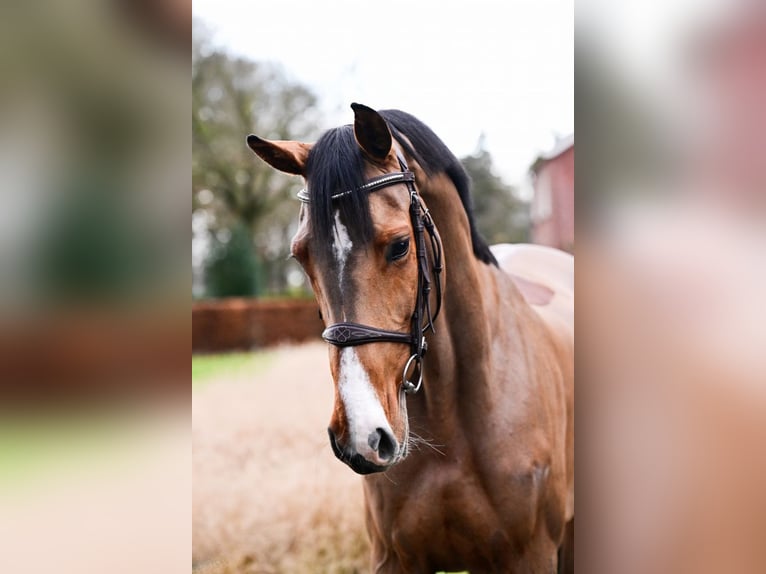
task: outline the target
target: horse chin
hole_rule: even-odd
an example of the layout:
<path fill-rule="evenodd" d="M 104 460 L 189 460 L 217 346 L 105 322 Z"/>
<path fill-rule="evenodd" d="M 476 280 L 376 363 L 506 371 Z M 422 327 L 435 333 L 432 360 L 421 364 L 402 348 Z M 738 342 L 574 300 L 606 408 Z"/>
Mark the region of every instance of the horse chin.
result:
<path fill-rule="evenodd" d="M 377 473 L 386 471 L 406 457 L 407 450 L 406 443 L 391 463 L 387 465 L 378 465 L 368 460 L 360 454 L 347 452 L 338 445 L 333 433 L 328 429 L 331 447 L 336 458 L 348 466 L 355 472 L 361 475 Z"/>
<path fill-rule="evenodd" d="M 384 472 L 390 468 L 390 465 L 386 466 L 379 466 L 369 461 L 359 454 L 355 454 L 344 462 L 355 472 L 361 475 L 374 474 L 372 473 Z"/>
<path fill-rule="evenodd" d="M 398 452 L 392 461 L 385 465 L 379 465 L 370 461 L 359 454 L 354 454 L 350 456 L 346 455 L 338 449 L 337 445 L 333 444 L 333 450 L 337 458 L 346 464 L 353 470 L 360 475 L 364 475 L 382 472 L 389 470 L 404 460 L 409 453 L 409 441 L 405 440 Z"/>

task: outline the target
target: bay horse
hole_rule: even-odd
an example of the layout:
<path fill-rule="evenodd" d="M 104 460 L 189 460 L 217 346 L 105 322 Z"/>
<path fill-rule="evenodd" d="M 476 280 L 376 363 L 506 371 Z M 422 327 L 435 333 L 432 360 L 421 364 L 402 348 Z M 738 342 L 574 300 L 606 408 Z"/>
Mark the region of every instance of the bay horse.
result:
<path fill-rule="evenodd" d="M 574 505 L 573 431 L 573 262 L 571 256 L 552 249 L 521 245 L 489 247 L 475 228 L 467 175 L 454 155 L 429 127 L 408 113 L 353 104 L 354 124 L 328 130 L 315 144 L 247 137 L 249 147 L 272 167 L 305 179 L 298 229 L 290 248 L 308 276 L 323 317 L 334 389 L 334 407 L 327 432 L 335 456 L 364 476 L 366 524 L 372 547 L 371 570 L 376 573 L 430 573 L 438 571 L 541 573 L 573 570 L 573 554 L 563 548 L 573 543 Z"/>

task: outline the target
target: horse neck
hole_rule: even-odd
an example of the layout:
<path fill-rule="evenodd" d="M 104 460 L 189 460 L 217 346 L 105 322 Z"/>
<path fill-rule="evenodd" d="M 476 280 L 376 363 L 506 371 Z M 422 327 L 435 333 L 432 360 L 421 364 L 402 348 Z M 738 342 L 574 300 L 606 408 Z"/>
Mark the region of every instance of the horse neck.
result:
<path fill-rule="evenodd" d="M 442 435 L 450 430 L 436 428 L 444 425 L 454 429 L 454 416 L 461 405 L 471 404 L 473 408 L 491 407 L 492 396 L 490 385 L 492 346 L 504 338 L 518 333 L 517 325 L 513 324 L 513 313 L 501 313 L 500 304 L 506 309 L 525 306 L 520 294 L 508 281 L 504 281 L 499 270 L 478 260 L 473 253 L 469 223 L 457 193 L 445 174 L 419 184 L 423 198 L 431 212 L 443 242 L 445 266 L 444 281 L 444 298 L 442 312 L 436 323 L 436 333 L 429 336 L 429 350 L 425 362 L 424 392 L 421 399 L 413 401 L 413 420 L 420 420 L 431 428 L 427 429 Z"/>

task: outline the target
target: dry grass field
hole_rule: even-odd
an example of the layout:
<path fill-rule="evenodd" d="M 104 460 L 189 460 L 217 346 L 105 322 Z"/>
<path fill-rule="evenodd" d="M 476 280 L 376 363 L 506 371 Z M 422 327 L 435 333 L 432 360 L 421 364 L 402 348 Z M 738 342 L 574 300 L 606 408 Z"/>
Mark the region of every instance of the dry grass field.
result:
<path fill-rule="evenodd" d="M 230 358 L 194 357 L 193 426 L 193 569 L 196 574 L 356 573 L 368 571 L 368 547 L 364 527 L 361 479 L 333 457 L 325 430 L 331 413 L 333 393 L 324 343 L 309 344 Z"/>

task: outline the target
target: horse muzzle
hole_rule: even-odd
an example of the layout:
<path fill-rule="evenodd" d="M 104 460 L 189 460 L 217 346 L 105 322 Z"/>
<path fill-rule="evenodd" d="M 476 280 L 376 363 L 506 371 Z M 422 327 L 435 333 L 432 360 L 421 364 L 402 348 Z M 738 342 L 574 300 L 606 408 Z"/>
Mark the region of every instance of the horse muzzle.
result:
<path fill-rule="evenodd" d="M 365 449 L 364 455 L 349 444 L 344 447 L 339 444 L 336 436 L 332 429 L 328 428 L 328 433 L 332 450 L 336 457 L 357 473 L 364 475 L 385 471 L 398 460 L 399 446 L 395 438 L 383 429 L 379 428 L 370 433 L 367 442 L 369 449 Z"/>

